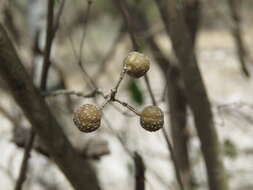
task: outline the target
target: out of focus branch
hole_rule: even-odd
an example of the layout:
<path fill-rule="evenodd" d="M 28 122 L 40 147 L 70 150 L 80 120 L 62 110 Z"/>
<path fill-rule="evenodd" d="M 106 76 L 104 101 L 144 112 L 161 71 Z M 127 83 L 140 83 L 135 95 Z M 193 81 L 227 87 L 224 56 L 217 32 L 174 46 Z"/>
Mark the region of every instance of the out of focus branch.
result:
<path fill-rule="evenodd" d="M 130 17 L 130 11 L 129 6 L 126 0 L 122 0 L 118 1 L 119 0 L 114 0 L 115 4 L 117 5 L 120 10 L 125 23 L 127 26 L 128 32 L 130 36 L 132 43 L 134 49 L 138 51 L 142 50 L 141 49 L 138 43 L 135 33 L 135 29 L 131 21 L 133 18 Z M 157 105 L 157 103 L 154 96 L 147 74 L 145 76 L 145 82 L 152 101 L 153 105 Z M 173 161 L 174 166 L 177 179 L 178 182 L 181 189 L 181 190 L 185 189 L 184 188 L 180 174 L 179 169 L 175 160 L 176 159 L 172 159 Z M 174 157 L 174 152 L 171 144 L 169 140 L 168 140 L 169 138 L 165 130 L 163 128 L 163 134 L 166 140 L 167 145 L 171 148 L 169 149 L 172 157 Z M 136 179 L 138 183 L 141 182 L 137 179 Z"/>
<path fill-rule="evenodd" d="M 34 140 L 35 140 L 35 133 L 34 129 L 31 129 L 29 133 L 29 138 L 28 138 L 26 143 L 25 144 L 25 149 L 24 156 L 22 161 L 21 166 L 19 173 L 19 176 L 16 183 L 15 190 L 21 190 L 22 188 L 22 186 L 26 178 L 27 170 L 28 166 L 28 162 L 30 155 L 30 153 L 32 149 Z"/>
<path fill-rule="evenodd" d="M 109 154 L 110 152 L 107 141 L 103 140 L 95 140 L 76 148 L 78 150 L 78 154 L 82 156 L 83 158 L 88 159 L 98 159 L 105 155 Z M 14 143 L 19 147 L 21 148 L 25 148 L 26 143 L 29 137 L 30 131 L 30 130 L 26 128 L 21 126 L 17 126 L 13 132 L 13 136 L 12 141 Z M 34 149 L 39 153 L 44 156 L 49 158 L 50 156 L 49 150 L 44 146 L 42 142 L 37 140 L 37 141 L 34 142 Z"/>
<path fill-rule="evenodd" d="M 91 91 L 91 92 L 86 94 L 82 92 L 73 90 L 63 90 L 47 91 L 42 93 L 42 96 L 47 97 L 57 96 L 62 95 L 72 95 L 85 98 L 92 98 L 96 96 L 96 95 L 101 93 L 100 91 L 96 89 L 96 90 Z"/>
<path fill-rule="evenodd" d="M 32 81 L 21 62 L 5 30 L 3 26 L 0 23 L 0 60 L 1 64 L 0 71 L 1 76 L 8 85 L 11 93 L 17 103 L 22 109 L 34 129 L 40 137 L 43 143 L 47 148 L 50 154 L 56 163 L 68 179 L 75 189 L 87 189 L 100 190 L 96 176 L 96 175 L 88 162 L 84 161 L 72 146 L 56 120 L 50 112 L 48 107 L 43 99 L 32 83 Z"/>
<path fill-rule="evenodd" d="M 46 88 L 49 68 L 51 64 L 50 60 L 50 56 L 52 47 L 53 40 L 55 35 L 55 32 L 53 27 L 54 19 L 54 5 L 55 1 L 53 0 L 48 0 L 48 4 L 47 23 L 46 44 L 45 48 L 43 64 L 42 73 L 40 81 L 40 88 L 43 92 Z M 30 134 L 28 140 L 26 144 L 24 155 L 22 162 L 20 171 L 18 179 L 16 185 L 15 190 L 21 190 L 24 182 L 26 178 L 26 176 L 30 154 L 31 151 L 33 146 L 34 141 L 36 137 L 36 133 L 33 128 L 32 130 L 31 128 Z"/>
<path fill-rule="evenodd" d="M 237 51 L 237 55 L 239 60 L 242 72 L 246 77 L 250 77 L 250 73 L 248 69 L 246 64 L 248 56 L 248 53 L 246 49 L 246 46 L 242 37 L 241 20 L 241 1 L 235 0 L 228 0 L 228 4 L 230 9 L 231 16 L 233 23 L 231 28 L 231 32 L 234 39 Z"/>

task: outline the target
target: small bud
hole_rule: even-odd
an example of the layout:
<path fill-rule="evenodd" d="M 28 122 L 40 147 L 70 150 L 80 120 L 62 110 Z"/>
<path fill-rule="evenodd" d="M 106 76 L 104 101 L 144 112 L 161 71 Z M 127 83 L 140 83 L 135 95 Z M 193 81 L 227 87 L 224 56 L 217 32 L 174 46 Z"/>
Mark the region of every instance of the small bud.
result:
<path fill-rule="evenodd" d="M 145 73 L 149 70 L 150 66 L 150 61 L 148 57 L 141 53 L 137 52 L 133 51 L 135 52 L 130 52 L 126 58 L 125 58 L 124 62 L 127 73 L 129 75 L 132 77 L 137 78 L 139 78 L 145 75 Z"/>
<path fill-rule="evenodd" d="M 158 130 L 163 127 L 164 121 L 164 115 L 162 111 L 159 107 L 155 106 L 146 106 L 142 112 L 141 111 L 140 118 L 140 123 L 143 128 L 149 131 L 153 132 Z"/>
<path fill-rule="evenodd" d="M 89 104 L 85 104 L 77 109 L 74 113 L 73 120 L 74 124 L 77 126 L 80 131 L 88 133 L 97 130 L 100 126 L 102 114 L 100 109 L 93 105 Z"/>

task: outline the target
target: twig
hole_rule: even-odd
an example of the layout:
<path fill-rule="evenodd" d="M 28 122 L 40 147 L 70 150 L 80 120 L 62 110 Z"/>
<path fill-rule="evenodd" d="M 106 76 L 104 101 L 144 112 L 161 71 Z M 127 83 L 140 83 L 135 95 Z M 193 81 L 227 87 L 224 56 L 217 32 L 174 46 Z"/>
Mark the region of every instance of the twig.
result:
<path fill-rule="evenodd" d="M 135 175 L 136 181 L 135 190 L 144 190 L 145 188 L 145 180 L 147 180 L 145 177 L 145 173 L 146 169 L 145 164 L 141 156 L 137 151 L 131 152 L 124 142 L 124 141 L 120 135 L 115 131 L 113 129 L 110 122 L 104 117 L 105 122 L 106 122 L 108 127 L 111 131 L 116 137 L 119 141 L 125 150 L 128 155 L 133 159 L 136 168 L 136 172 Z"/>
<path fill-rule="evenodd" d="M 83 56 L 82 55 L 84 43 L 86 35 L 88 23 L 91 9 L 92 4 L 92 0 L 88 0 L 87 3 L 88 3 L 86 11 L 86 14 L 84 18 L 84 21 L 83 26 L 84 24 L 83 33 L 81 39 L 79 51 L 79 55 L 78 64 L 82 71 L 89 81 L 89 84 L 91 88 L 97 88 L 97 86 L 95 82 L 93 80 L 89 75 L 83 66 L 83 60 L 82 62 L 83 58 Z"/>
<path fill-rule="evenodd" d="M 88 4 L 87 7 L 86 12 L 85 10 L 86 16 L 85 14 L 83 25 L 84 25 L 83 32 L 81 39 L 79 51 L 79 61 L 80 61 L 79 63 L 83 62 L 81 61 L 82 59 L 82 54 L 83 50 L 84 42 L 86 36 L 87 28 L 88 23 L 91 9 L 92 4 L 92 0 L 88 0 L 87 3 Z M 82 65 L 79 66 L 82 67 Z"/>
<path fill-rule="evenodd" d="M 121 41 L 124 36 L 124 31 L 123 33 L 124 25 L 122 24 L 119 31 L 110 48 L 110 49 L 103 60 L 102 61 L 101 65 L 96 73 L 95 73 L 93 78 L 98 79 L 102 74 L 105 70 L 106 66 L 108 62 L 113 56 L 114 55 L 117 48 L 117 46 Z"/>
<path fill-rule="evenodd" d="M 119 141 L 120 142 L 122 146 L 125 150 L 128 155 L 133 158 L 134 155 L 133 154 L 129 149 L 124 142 L 124 141 L 120 135 L 113 129 L 112 125 L 105 115 L 104 114 L 103 118 L 105 122 L 107 125 L 107 126 Z"/>
<path fill-rule="evenodd" d="M 120 77 L 116 84 L 114 88 L 111 89 L 110 93 L 105 96 L 104 95 L 105 101 L 102 105 L 101 107 L 102 109 L 110 102 L 115 101 L 115 98 L 118 91 L 118 89 L 125 75 L 126 71 L 125 65 L 124 65 L 120 75 Z"/>
<path fill-rule="evenodd" d="M 86 94 L 82 92 L 71 90 L 57 90 L 53 91 L 48 91 L 41 94 L 45 97 L 49 97 L 53 96 L 53 97 L 61 95 L 72 95 L 81 97 L 86 98 L 91 98 L 100 93 L 98 90 L 95 90 L 91 92 Z"/>
<path fill-rule="evenodd" d="M 62 0 L 58 11 L 55 17 L 55 20 L 53 30 L 54 36 L 57 31 L 59 27 L 60 21 L 61 16 L 63 12 L 65 4 L 65 0 Z"/>
<path fill-rule="evenodd" d="M 82 64 L 82 55 L 83 49 L 86 33 L 88 21 L 90 17 L 89 17 L 92 4 L 92 0 L 89 0 L 87 1 L 88 5 L 86 10 L 86 14 L 84 20 L 83 33 L 81 39 L 79 51 L 79 54 L 75 48 L 73 40 L 71 36 L 71 35 L 66 36 L 69 38 L 69 39 L 71 46 L 74 57 L 76 58 L 77 64 L 80 68 L 84 75 L 82 75 L 87 83 L 90 89 L 98 89 L 98 87 L 96 83 L 93 79 L 88 73 L 85 69 Z"/>
<path fill-rule="evenodd" d="M 132 41 L 133 47 L 136 51 L 140 50 L 137 40 L 135 36 L 135 31 L 130 21 L 131 20 L 129 14 L 129 8 L 127 3 L 126 0 L 122 0 L 118 1 L 119 0 L 114 0 L 115 4 L 117 4 L 119 7 L 122 14 L 124 20 L 127 26 L 128 31 Z M 182 190 L 184 190 L 184 188 L 180 174 L 179 169 L 177 166 L 177 165 L 175 158 L 173 162 L 174 166 L 176 175 L 178 183 L 181 189 Z M 147 74 L 146 74 L 144 79 L 148 89 L 148 91 L 152 100 L 153 105 L 157 105 L 154 95 L 151 88 Z M 171 155 L 174 159 L 174 155 L 173 148 L 169 140 L 169 138 L 164 128 L 163 129 L 163 134 L 165 138 L 167 144 L 171 153 Z"/>
<path fill-rule="evenodd" d="M 55 0 L 48 0 L 48 6 L 47 23 L 47 27 L 46 40 L 46 44 L 44 54 L 43 68 L 42 72 L 42 76 L 40 86 L 40 87 L 43 92 L 46 88 L 47 82 L 47 77 L 49 68 L 51 64 L 50 60 L 50 56 L 51 52 L 52 44 L 54 36 L 53 26 L 54 10 L 54 6 Z"/>
<path fill-rule="evenodd" d="M 18 179 L 16 183 L 15 190 L 21 190 L 22 188 L 22 186 L 26 178 L 27 169 L 28 167 L 28 163 L 30 155 L 30 153 L 32 149 L 36 134 L 34 130 L 32 128 L 30 134 L 30 135 L 27 143 L 25 149 L 24 156 L 22 161 L 21 168 L 19 174 Z"/>
<path fill-rule="evenodd" d="M 133 27 L 129 13 L 130 12 L 129 9 L 127 2 L 124 0 L 114 0 L 115 4 L 117 4 L 120 9 L 121 12 L 125 23 L 127 26 L 128 31 L 132 42 L 133 48 L 134 50 L 138 51 L 142 50 L 141 49 L 136 38 L 135 33 L 134 27 Z M 147 87 L 149 93 L 153 104 L 156 105 L 156 103 L 154 95 L 149 81 L 148 76 L 149 75 L 145 74 L 144 79 L 145 79 L 145 83 Z"/>
<path fill-rule="evenodd" d="M 112 99 L 113 98 L 115 97 L 119 87 L 125 75 L 126 71 L 125 64 L 123 67 L 122 73 L 121 71 L 120 77 L 116 85 L 113 90 L 113 94 L 111 95 L 113 95 Z"/>
<path fill-rule="evenodd" d="M 144 77 L 145 82 L 149 93 L 151 98 L 152 102 L 153 105 L 157 105 L 154 94 L 151 88 L 151 83 L 150 85 L 149 79 L 147 74 L 145 74 Z"/>
<path fill-rule="evenodd" d="M 77 64 L 81 69 L 84 75 L 82 75 L 82 76 L 89 86 L 90 89 L 97 88 L 97 86 L 93 79 L 91 78 L 84 68 L 81 62 L 76 49 L 74 45 L 74 42 L 71 35 L 67 35 L 68 39 L 70 42 L 71 47 L 73 55 L 77 62 Z"/>
<path fill-rule="evenodd" d="M 128 111 L 121 110 L 119 107 L 114 104 L 110 104 L 112 107 L 123 115 L 127 117 L 134 117 L 137 115 L 135 113 L 133 114 L 128 113 Z"/>
<path fill-rule="evenodd" d="M 239 60 L 242 72 L 245 76 L 249 78 L 250 77 L 250 73 L 247 67 L 247 63 L 248 53 L 242 36 L 241 21 L 241 1 L 233 0 L 228 0 L 228 4 L 230 11 L 231 16 L 233 23 L 231 28 L 231 32 L 234 39 L 237 51 L 238 60 Z"/>
<path fill-rule="evenodd" d="M 178 166 L 177 161 L 175 157 L 174 150 L 166 131 L 165 128 L 162 128 L 162 133 L 166 142 L 168 148 L 170 152 L 171 157 L 174 167 L 177 180 L 179 184 L 181 190 L 184 190 L 184 186 L 181 178 L 180 171 Z"/>
<path fill-rule="evenodd" d="M 139 112 L 134 109 L 136 108 L 134 108 L 127 103 L 125 102 L 120 101 L 120 100 L 115 98 L 114 100 L 113 98 L 113 101 L 118 103 L 127 108 L 134 113 L 139 116 L 140 116 L 140 113 Z"/>

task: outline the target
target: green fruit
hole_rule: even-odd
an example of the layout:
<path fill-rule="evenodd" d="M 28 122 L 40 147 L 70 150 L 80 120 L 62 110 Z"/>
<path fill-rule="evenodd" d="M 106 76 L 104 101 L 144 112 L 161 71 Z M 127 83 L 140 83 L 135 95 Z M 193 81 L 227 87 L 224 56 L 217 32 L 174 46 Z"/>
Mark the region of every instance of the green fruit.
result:
<path fill-rule="evenodd" d="M 145 75 L 145 73 L 149 70 L 150 66 L 150 61 L 148 57 L 141 53 L 137 52 L 133 51 L 135 52 L 130 52 L 126 58 L 125 57 L 124 63 L 126 70 L 127 74 L 135 78 L 139 78 Z"/>
<path fill-rule="evenodd" d="M 77 109 L 74 113 L 73 120 L 74 124 L 77 126 L 80 131 L 88 133 L 97 130 L 100 126 L 102 114 L 101 110 L 94 105 L 89 104 L 85 104 Z"/>
<path fill-rule="evenodd" d="M 140 118 L 140 123 L 143 128 L 149 131 L 153 132 L 158 130 L 162 128 L 164 123 L 164 115 L 162 111 L 159 107 L 155 106 L 146 106 L 142 112 L 141 111 Z"/>

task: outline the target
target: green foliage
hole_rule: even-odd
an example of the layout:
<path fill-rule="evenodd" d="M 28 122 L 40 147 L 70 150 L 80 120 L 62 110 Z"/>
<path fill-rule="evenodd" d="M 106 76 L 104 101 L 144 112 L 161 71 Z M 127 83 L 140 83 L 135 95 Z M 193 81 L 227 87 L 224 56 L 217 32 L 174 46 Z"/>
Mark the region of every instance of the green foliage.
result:
<path fill-rule="evenodd" d="M 140 105 L 142 105 L 144 102 L 144 98 L 139 86 L 139 85 L 136 80 L 131 79 L 128 84 L 128 91 L 131 98 L 134 102 Z"/>
<path fill-rule="evenodd" d="M 238 154 L 236 146 L 230 139 L 225 139 L 223 147 L 224 151 L 224 154 L 230 158 L 234 159 L 236 158 Z"/>

